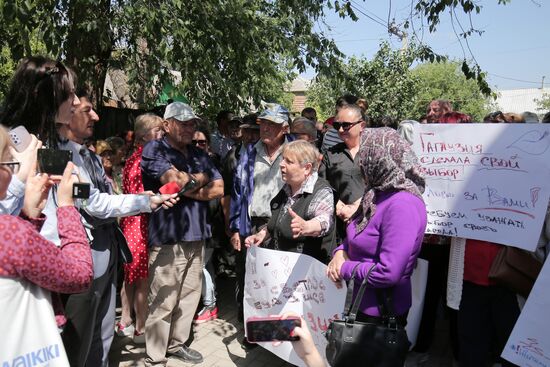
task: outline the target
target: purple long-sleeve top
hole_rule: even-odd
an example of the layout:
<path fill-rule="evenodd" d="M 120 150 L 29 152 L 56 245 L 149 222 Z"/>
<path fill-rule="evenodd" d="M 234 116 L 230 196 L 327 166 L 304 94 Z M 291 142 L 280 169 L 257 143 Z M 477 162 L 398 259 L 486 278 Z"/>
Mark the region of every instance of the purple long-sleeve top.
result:
<path fill-rule="evenodd" d="M 359 308 L 361 312 L 373 316 L 379 316 L 376 295 L 373 288 L 385 288 L 394 287 L 394 310 L 397 315 L 405 315 L 411 306 L 411 285 L 410 278 L 416 263 L 427 222 L 426 208 L 424 202 L 417 197 L 405 191 L 377 193 L 376 202 L 376 212 L 362 232 L 356 234 L 356 221 L 352 221 L 347 228 L 347 239 L 334 251 L 345 250 L 350 259 L 342 265 L 340 272 L 343 279 L 350 280 L 354 267 L 359 264 L 355 279 L 354 299 L 361 283 L 374 265 L 373 269 L 368 277 L 366 290 Z"/>

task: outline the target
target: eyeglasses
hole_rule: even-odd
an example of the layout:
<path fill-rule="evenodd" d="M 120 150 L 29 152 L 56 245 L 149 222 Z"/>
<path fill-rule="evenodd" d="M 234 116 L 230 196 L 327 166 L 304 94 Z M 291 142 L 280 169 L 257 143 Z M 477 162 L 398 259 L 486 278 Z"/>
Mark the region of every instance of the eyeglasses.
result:
<path fill-rule="evenodd" d="M 15 174 L 19 171 L 20 163 L 20 162 L 13 161 L 11 162 L 0 162 L 1 167 L 2 166 L 6 166 L 13 174 Z"/>
<path fill-rule="evenodd" d="M 337 131 L 341 128 L 345 131 L 347 131 L 353 127 L 354 126 L 361 122 L 363 122 L 363 120 L 359 120 L 355 122 L 333 122 L 333 126 Z"/>
<path fill-rule="evenodd" d="M 206 146 L 207 140 L 202 140 L 203 139 L 199 140 L 192 140 L 192 145 Z"/>

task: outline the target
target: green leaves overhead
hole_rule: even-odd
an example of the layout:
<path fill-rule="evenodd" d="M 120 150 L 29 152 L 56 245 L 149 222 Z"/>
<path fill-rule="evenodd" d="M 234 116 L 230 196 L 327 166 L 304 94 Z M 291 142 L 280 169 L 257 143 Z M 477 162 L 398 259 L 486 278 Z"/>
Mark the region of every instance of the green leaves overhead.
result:
<path fill-rule="evenodd" d="M 357 19 L 352 1 L 343 0 L 141 0 L 0 0 L 0 45 L 6 57 L 16 61 L 37 51 L 32 42 L 38 41 L 50 56 L 63 60 L 77 71 L 81 84 L 85 84 L 97 100 L 102 94 L 106 72 L 110 67 L 126 71 L 133 99 L 150 106 L 165 83 L 176 85 L 172 71 L 181 71 L 181 80 L 177 87 L 202 113 L 222 109 L 247 109 L 249 105 L 277 95 L 272 88 L 279 89 L 297 72 L 303 72 L 309 67 L 338 84 L 350 78 L 343 71 L 342 55 L 331 38 L 325 35 L 316 24 L 322 24 L 325 11 L 336 11 L 339 16 Z M 474 14 L 482 10 L 475 0 L 414 0 L 416 11 L 425 15 L 430 31 L 435 31 L 440 17 L 445 11 L 457 9 L 468 14 Z M 419 60 L 443 61 L 444 57 L 436 54 L 427 46 L 417 49 Z M 485 78 L 479 67 L 466 65 L 464 74 L 477 80 L 481 86 Z M 391 68 L 390 60 L 381 60 L 373 64 Z M 390 103 L 399 103 L 393 96 L 383 96 Z M 369 78 L 370 69 L 363 69 L 364 76 Z M 377 81 L 367 78 L 369 85 L 376 85 Z M 510 0 L 496 0 L 501 4 Z"/>
<path fill-rule="evenodd" d="M 395 118 L 405 118 L 414 109 L 417 80 L 409 71 L 410 66 L 417 56 L 417 49 L 414 45 L 406 50 L 392 50 L 387 43 L 382 43 L 379 50 L 371 61 L 364 58 L 351 58 L 348 63 L 342 65 L 343 75 L 339 78 L 320 76 L 309 90 L 308 98 L 320 109 L 320 115 L 326 118 L 334 114 L 334 103 L 339 96 L 349 93 L 365 99 L 369 105 L 368 114 L 375 119 L 385 116 L 391 116 Z"/>
<path fill-rule="evenodd" d="M 426 63 L 410 68 L 414 61 L 424 59 L 426 50 L 413 44 L 405 50 L 391 50 L 387 43 L 382 43 L 379 50 L 372 60 L 361 58 L 351 58 L 348 63 L 342 65 L 344 76 L 340 78 L 319 77 L 313 84 L 308 95 L 308 103 L 317 107 L 321 116 L 325 118 L 334 115 L 334 103 L 339 96 L 350 93 L 367 100 L 368 106 L 368 114 L 375 119 L 388 116 L 398 120 L 411 119 L 418 119 L 425 114 L 428 103 L 434 99 L 447 99 L 453 102 L 455 110 L 470 114 L 474 120 L 480 121 L 490 108 L 490 100 L 482 92 L 476 80 L 468 80 L 462 72 L 460 63 L 434 58 L 434 62 Z"/>
<path fill-rule="evenodd" d="M 149 102 L 154 101 L 163 84 L 173 77 L 167 70 L 181 71 L 181 82 L 179 86 L 194 105 L 205 110 L 213 109 L 247 107 L 250 101 L 256 102 L 273 93 L 265 88 L 277 84 L 280 89 L 295 71 L 302 72 L 309 66 L 318 71 L 330 72 L 334 62 L 342 56 L 332 40 L 314 31 L 314 23 L 320 19 L 329 0 L 318 1 L 216 0 L 187 1 L 175 0 L 161 0 L 154 2 L 143 0 L 1 0 L 4 24 L 0 27 L 8 29 L 8 35 L 1 38 L 2 45 L 8 46 L 15 60 L 31 53 L 26 34 L 40 30 L 40 36 L 52 56 L 61 58 L 78 71 L 80 78 L 99 96 L 108 67 L 121 68 L 127 72 L 134 97 Z"/>

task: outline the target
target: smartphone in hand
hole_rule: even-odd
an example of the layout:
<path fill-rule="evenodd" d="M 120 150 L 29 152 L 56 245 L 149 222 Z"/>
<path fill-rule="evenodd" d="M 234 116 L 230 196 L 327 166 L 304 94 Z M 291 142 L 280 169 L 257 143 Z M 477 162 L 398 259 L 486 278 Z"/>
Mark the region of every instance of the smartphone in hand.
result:
<path fill-rule="evenodd" d="M 38 169 L 40 173 L 46 173 L 52 175 L 62 175 L 68 162 L 72 160 L 72 151 L 68 150 L 42 149 L 38 149 L 37 153 Z"/>
<path fill-rule="evenodd" d="M 298 317 L 292 316 L 282 320 L 280 316 L 275 316 L 273 317 L 264 317 L 260 318 L 256 317 L 251 317 L 246 320 L 246 332 L 247 340 L 252 343 L 275 341 L 295 341 L 300 338 L 292 335 L 293 331 L 296 326 L 301 326 L 301 319 Z"/>
<path fill-rule="evenodd" d="M 15 149 L 18 152 L 22 152 L 28 147 L 31 142 L 32 138 L 30 134 L 24 126 L 17 126 L 9 131 L 8 133 Z"/>

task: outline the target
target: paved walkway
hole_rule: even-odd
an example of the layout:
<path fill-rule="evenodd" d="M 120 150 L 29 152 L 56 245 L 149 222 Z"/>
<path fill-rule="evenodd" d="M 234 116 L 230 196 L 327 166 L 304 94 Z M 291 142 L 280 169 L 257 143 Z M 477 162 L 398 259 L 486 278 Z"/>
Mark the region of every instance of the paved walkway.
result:
<path fill-rule="evenodd" d="M 204 367 L 230 367 L 237 366 L 288 367 L 293 366 L 259 346 L 251 351 L 242 350 L 240 342 L 244 336 L 243 325 L 237 321 L 237 311 L 234 299 L 234 279 L 225 279 L 217 278 L 217 283 L 219 316 L 217 320 L 205 323 L 194 327 L 194 340 L 191 346 L 202 353 L 204 357 L 203 363 L 195 366 Z M 115 337 L 110 355 L 110 361 L 111 367 L 144 366 L 145 350 L 144 345 L 137 345 L 129 338 Z M 435 343 L 430 353 L 430 359 L 422 364 L 413 363 L 413 355 L 407 366 L 446 367 L 452 367 L 448 337 L 448 333 L 442 322 L 438 326 Z M 172 359 L 168 361 L 167 367 L 192 366 L 176 359 Z"/>

